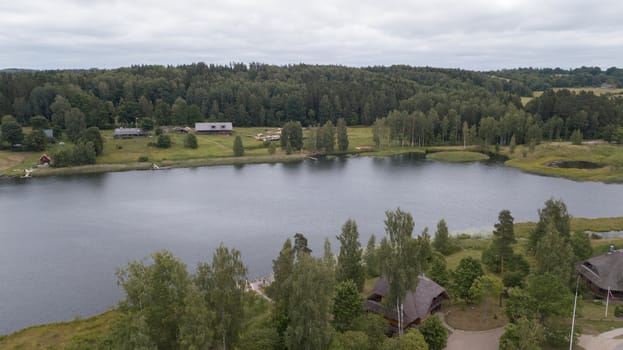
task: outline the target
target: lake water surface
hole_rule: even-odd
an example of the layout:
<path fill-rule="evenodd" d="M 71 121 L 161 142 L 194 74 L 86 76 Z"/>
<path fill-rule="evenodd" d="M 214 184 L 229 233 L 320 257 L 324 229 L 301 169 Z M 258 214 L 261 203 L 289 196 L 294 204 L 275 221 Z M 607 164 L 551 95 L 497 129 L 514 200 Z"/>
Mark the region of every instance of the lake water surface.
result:
<path fill-rule="evenodd" d="M 580 217 L 623 216 L 623 185 L 580 182 L 526 174 L 494 162 L 455 164 L 426 161 L 408 156 L 387 158 L 360 158 L 308 161 L 297 163 L 225 166 L 155 171 L 137 171 L 84 176 L 38 178 L 26 180 L 0 179 L 0 335 L 31 325 L 88 316 L 105 311 L 124 295 L 116 284 L 115 269 L 162 249 L 168 249 L 192 267 L 201 261 L 211 261 L 212 252 L 221 243 L 240 250 L 252 278 L 270 275 L 272 262 L 285 239 L 297 232 L 305 233 L 313 250 L 320 253 L 325 236 L 331 238 L 335 252 L 338 247 L 334 237 L 348 218 L 357 220 L 363 246 L 371 234 L 383 235 L 384 211 L 400 207 L 414 216 L 418 233 L 428 226 L 432 233 L 438 220 L 444 217 L 451 231 L 487 231 L 496 221 L 500 210 L 509 208 L 516 221 L 537 220 L 537 211 L 549 197 L 563 199 L 572 215 Z"/>

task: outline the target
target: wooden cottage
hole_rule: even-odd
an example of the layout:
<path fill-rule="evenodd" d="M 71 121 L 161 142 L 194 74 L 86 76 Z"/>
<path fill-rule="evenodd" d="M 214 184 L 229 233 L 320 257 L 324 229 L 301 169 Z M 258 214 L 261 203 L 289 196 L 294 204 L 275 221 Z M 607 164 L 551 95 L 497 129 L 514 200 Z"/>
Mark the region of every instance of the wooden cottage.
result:
<path fill-rule="evenodd" d="M 403 328 L 411 327 L 420 324 L 431 314 L 441 309 L 443 301 L 449 299 L 449 296 L 444 288 L 433 281 L 424 276 L 420 276 L 416 290 L 407 292 L 403 302 Z M 367 310 L 384 316 L 390 323 L 394 330 L 398 330 L 398 313 L 394 307 L 389 311 L 384 309 L 382 303 L 385 296 L 389 291 L 389 286 L 386 278 L 380 277 L 376 283 L 371 293 L 368 297 L 365 304 Z"/>
<path fill-rule="evenodd" d="M 609 251 L 601 255 L 595 256 L 584 261 L 576 265 L 576 271 L 582 279 L 595 295 L 601 298 L 606 298 L 609 289 L 611 293 L 611 298 L 623 300 L 623 249 L 615 250 L 613 246 Z"/>
<path fill-rule="evenodd" d="M 233 132 L 233 126 L 231 122 L 206 122 L 204 123 L 195 123 L 195 132 L 199 134 L 216 134 L 231 135 Z"/>
<path fill-rule="evenodd" d="M 147 136 L 147 132 L 146 134 L 141 128 L 126 128 L 120 127 L 122 128 L 115 128 L 114 133 L 114 138 L 130 137 L 141 136 Z"/>

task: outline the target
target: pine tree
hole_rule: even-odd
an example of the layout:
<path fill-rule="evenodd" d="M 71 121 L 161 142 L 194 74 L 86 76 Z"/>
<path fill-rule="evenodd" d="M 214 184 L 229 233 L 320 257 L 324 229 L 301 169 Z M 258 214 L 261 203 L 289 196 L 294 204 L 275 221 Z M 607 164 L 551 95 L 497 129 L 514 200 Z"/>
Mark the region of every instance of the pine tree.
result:
<path fill-rule="evenodd" d="M 447 225 L 445 220 L 441 219 L 437 225 L 437 230 L 433 239 L 433 248 L 444 255 L 448 255 L 452 253 L 454 249 L 452 243 L 450 239 Z"/>
<path fill-rule="evenodd" d="M 244 148 L 241 137 L 238 134 L 235 138 L 233 146 L 234 157 L 240 157 L 244 155 Z"/>
<path fill-rule="evenodd" d="M 339 118 L 337 122 L 337 137 L 338 149 L 340 152 L 344 152 L 348 150 L 349 143 L 347 129 L 345 120 L 343 118 Z"/>

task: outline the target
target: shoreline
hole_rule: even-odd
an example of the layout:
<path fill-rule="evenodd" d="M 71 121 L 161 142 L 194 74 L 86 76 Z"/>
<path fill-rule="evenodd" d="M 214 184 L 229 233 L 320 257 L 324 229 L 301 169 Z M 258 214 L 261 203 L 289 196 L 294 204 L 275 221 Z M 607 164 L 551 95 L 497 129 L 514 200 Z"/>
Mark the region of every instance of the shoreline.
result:
<path fill-rule="evenodd" d="M 270 164 L 295 162 L 318 157 L 312 154 L 300 153 L 288 155 L 283 154 L 273 155 L 254 155 L 239 157 L 216 157 L 140 162 L 108 163 L 58 168 L 36 168 L 31 177 L 64 176 L 140 170 L 150 170 L 153 163 L 157 165 L 163 170 L 173 168 L 189 168 L 209 166 L 259 164 Z M 546 164 L 555 160 L 575 160 L 579 157 L 568 155 L 541 154 L 537 156 L 519 157 L 517 152 L 513 157 L 505 150 L 496 154 L 508 158 L 503 164 L 508 167 L 514 168 L 526 173 L 541 176 L 564 178 L 572 181 L 610 183 L 618 184 L 623 183 L 623 172 L 616 164 L 600 163 L 602 167 L 594 169 L 561 168 L 551 167 Z M 475 146 L 471 146 L 464 149 L 460 146 L 434 146 L 432 147 L 398 147 L 376 150 L 356 150 L 340 153 L 323 155 L 322 157 L 356 157 L 360 156 L 373 157 L 387 157 L 410 153 L 419 153 L 423 155 L 441 152 L 475 152 L 490 156 L 495 155 L 490 150 Z M 23 172 L 16 172 L 17 165 L 0 173 L 0 177 L 15 178 L 20 178 Z M 472 160 L 459 159 L 455 161 L 462 162 L 481 161 L 476 159 Z M 452 158 L 434 161 L 455 162 Z"/>
<path fill-rule="evenodd" d="M 0 349 L 2 344 L 3 340 L 26 334 L 33 331 L 40 330 L 47 330 L 51 328 L 66 327 L 70 328 L 74 326 L 97 321 L 103 321 L 107 322 L 119 317 L 116 307 L 111 304 L 108 308 L 98 313 L 77 316 L 73 319 L 59 320 L 47 323 L 33 324 L 5 334 L 0 334 Z M 571 222 L 571 229 L 576 231 L 600 233 L 612 231 L 623 231 L 623 217 L 604 217 L 594 218 L 572 217 Z M 491 236 L 486 235 L 482 235 L 478 232 L 469 232 L 469 237 L 459 238 L 460 231 L 451 233 L 453 237 L 460 239 L 463 243 L 462 251 L 481 251 L 485 245 L 491 241 Z M 603 237 L 598 239 L 592 238 L 591 241 L 595 254 L 601 252 L 598 247 L 607 247 L 611 244 L 623 244 L 623 237 Z M 528 221 L 524 222 L 514 222 L 515 237 L 519 240 L 525 240 L 528 236 L 529 232 L 536 224 L 535 222 Z M 479 242 L 480 244 L 473 245 L 465 242 Z M 450 256 L 457 254 L 460 255 L 460 252 L 451 254 Z"/>

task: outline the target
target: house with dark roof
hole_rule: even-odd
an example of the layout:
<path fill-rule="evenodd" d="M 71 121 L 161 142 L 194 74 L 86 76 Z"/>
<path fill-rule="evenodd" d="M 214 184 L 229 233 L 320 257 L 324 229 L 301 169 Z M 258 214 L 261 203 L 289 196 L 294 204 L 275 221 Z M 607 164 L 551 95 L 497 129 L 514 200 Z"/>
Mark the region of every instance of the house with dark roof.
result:
<path fill-rule="evenodd" d="M 204 123 L 195 123 L 195 132 L 199 134 L 218 134 L 231 135 L 233 132 L 233 124 L 230 122 L 206 122 Z"/>
<path fill-rule="evenodd" d="M 602 298 L 606 298 L 609 289 L 611 293 L 611 298 L 619 299 L 623 299 L 623 249 L 615 250 L 613 246 L 608 252 L 588 259 L 576 265 L 576 271 L 585 283 L 595 295 Z"/>
<path fill-rule="evenodd" d="M 431 314 L 441 309 L 442 302 L 449 299 L 449 296 L 445 289 L 433 281 L 424 276 L 419 276 L 419 280 L 415 291 L 408 291 L 403 300 L 403 328 L 412 327 L 421 323 Z M 365 304 L 367 310 L 381 315 L 389 321 L 393 329 L 398 329 L 398 314 L 395 308 L 388 310 L 384 309 L 382 304 L 384 297 L 389 293 L 389 286 L 386 278 L 382 277 L 377 280 L 373 289 L 367 298 Z"/>

